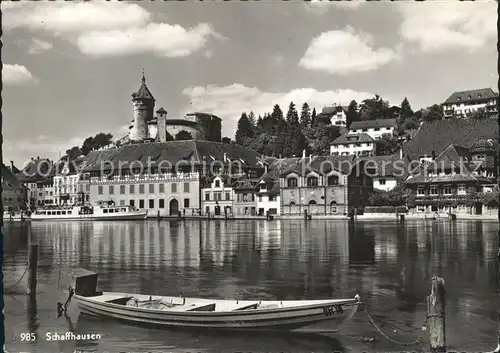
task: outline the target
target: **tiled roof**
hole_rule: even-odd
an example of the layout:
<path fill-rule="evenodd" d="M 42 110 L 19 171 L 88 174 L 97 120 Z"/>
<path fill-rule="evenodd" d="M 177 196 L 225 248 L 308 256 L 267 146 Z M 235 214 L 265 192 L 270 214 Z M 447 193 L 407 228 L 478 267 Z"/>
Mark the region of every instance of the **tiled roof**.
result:
<path fill-rule="evenodd" d="M 48 159 L 42 158 L 35 159 L 31 159 L 16 176 L 21 182 L 34 182 L 42 180 L 54 173 L 53 162 Z"/>
<path fill-rule="evenodd" d="M 477 100 L 488 100 L 494 98 L 498 98 L 498 93 L 494 92 L 491 88 L 484 88 L 482 89 L 469 90 L 465 91 L 455 92 L 442 104 L 450 104 L 463 103 L 468 101 Z"/>
<path fill-rule="evenodd" d="M 291 173 L 295 173 L 299 175 L 304 176 L 312 171 L 322 174 L 327 174 L 333 169 L 347 175 L 360 160 L 355 158 L 354 156 L 313 156 L 312 158 L 306 157 L 305 159 L 301 159 L 296 163 L 283 171 L 280 175 L 281 178 Z"/>
<path fill-rule="evenodd" d="M 406 184 L 427 183 L 465 182 L 470 182 L 491 183 L 491 180 L 483 177 L 477 176 L 470 174 L 461 174 L 435 175 L 431 176 L 423 174 L 421 174 L 408 178 L 405 182 Z"/>
<path fill-rule="evenodd" d="M 146 83 L 145 77 L 143 75 L 141 85 L 138 91 L 137 92 L 132 94 L 133 99 L 144 99 L 155 100 L 153 96 L 147 86 Z"/>
<path fill-rule="evenodd" d="M 260 179 L 252 178 L 244 178 L 237 181 L 234 186 L 234 190 L 237 192 L 240 191 L 255 190 L 257 187 L 259 180 Z"/>
<path fill-rule="evenodd" d="M 2 188 L 5 189 L 19 189 L 23 188 L 20 181 L 16 177 L 15 175 L 11 173 L 9 168 L 2 164 L 1 167 L 1 176 Z"/>
<path fill-rule="evenodd" d="M 187 165 L 191 163 L 198 164 L 209 164 L 213 161 L 224 162 L 224 153 L 227 159 L 235 164 L 239 163 L 243 167 L 262 168 L 257 162 L 260 155 L 254 151 L 235 144 L 227 144 L 208 141 L 190 141 L 170 141 L 166 142 L 130 144 L 115 148 L 106 150 L 90 152 L 86 159 L 89 164 L 85 168 L 86 171 L 97 171 L 101 170 L 103 164 L 117 168 L 119 162 L 124 167 L 133 163 L 138 163 L 137 166 L 142 165 L 147 166 L 149 161 L 151 166 L 160 163 L 165 167 L 174 166 L 178 161 L 180 166 L 183 162 Z"/>
<path fill-rule="evenodd" d="M 336 113 L 340 111 L 338 110 L 344 110 L 342 111 L 347 112 L 348 108 L 348 106 L 335 105 L 331 106 L 324 106 L 320 114 L 323 115 L 331 115 Z"/>
<path fill-rule="evenodd" d="M 475 143 L 483 139 L 498 139 L 498 122 L 494 119 L 475 120 L 461 119 L 446 119 L 423 124 L 414 138 L 403 146 L 404 153 L 415 160 L 424 155 L 431 155 L 433 150 L 438 155 L 451 144 L 458 145 L 467 148 L 471 147 Z"/>
<path fill-rule="evenodd" d="M 493 139 L 486 140 L 482 139 L 484 140 L 480 140 L 472 145 L 470 148 L 470 152 L 476 152 L 495 151 L 498 147 L 498 141 L 492 140 Z"/>
<path fill-rule="evenodd" d="M 374 142 L 373 138 L 368 135 L 368 134 L 364 133 L 360 133 L 354 134 L 346 133 L 340 136 L 331 143 L 333 145 L 343 144 L 356 143 L 365 143 Z"/>
<path fill-rule="evenodd" d="M 350 129 L 364 129 L 373 128 L 388 127 L 395 126 L 397 123 L 396 119 L 376 119 L 374 120 L 355 121 L 350 124 Z"/>
<path fill-rule="evenodd" d="M 393 155 L 383 156 L 377 156 L 361 157 L 360 160 L 364 160 L 366 168 L 376 167 L 376 175 L 372 176 L 383 177 L 394 177 L 398 180 L 405 180 L 409 173 L 409 166 L 410 160 L 406 157 L 400 159 L 399 152 Z"/>

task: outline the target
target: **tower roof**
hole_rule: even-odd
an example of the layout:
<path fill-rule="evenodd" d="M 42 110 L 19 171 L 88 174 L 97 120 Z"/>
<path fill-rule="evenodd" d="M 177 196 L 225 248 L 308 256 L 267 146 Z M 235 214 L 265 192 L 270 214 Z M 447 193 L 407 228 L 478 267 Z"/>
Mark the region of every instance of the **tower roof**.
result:
<path fill-rule="evenodd" d="M 140 99 L 155 100 L 153 96 L 148 88 L 146 84 L 146 80 L 143 72 L 141 85 L 138 91 L 137 92 L 132 94 L 133 100 Z"/>

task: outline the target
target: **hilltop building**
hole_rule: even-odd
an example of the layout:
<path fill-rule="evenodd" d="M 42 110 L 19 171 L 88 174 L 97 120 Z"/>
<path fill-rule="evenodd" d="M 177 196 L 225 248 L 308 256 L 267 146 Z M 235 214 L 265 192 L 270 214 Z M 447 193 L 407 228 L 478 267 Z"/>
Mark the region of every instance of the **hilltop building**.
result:
<path fill-rule="evenodd" d="M 149 89 L 146 84 L 146 79 L 143 73 L 140 87 L 137 92 L 132 94 L 133 114 L 133 119 L 129 127 L 129 133 L 115 143 L 121 145 L 128 143 L 155 142 L 164 142 L 178 139 L 178 134 L 184 135 L 183 140 L 191 139 L 196 140 L 203 140 L 217 142 L 221 142 L 221 118 L 211 114 L 198 112 L 186 114 L 183 118 L 169 117 L 167 111 L 162 107 L 157 110 L 155 115 L 154 109 L 156 100 Z"/>
<path fill-rule="evenodd" d="M 349 134 L 356 134 L 365 133 L 373 139 L 379 139 L 385 136 L 393 136 L 397 130 L 397 123 L 396 119 L 377 119 L 373 120 L 356 121 L 352 122 L 349 127 Z"/>
<path fill-rule="evenodd" d="M 347 124 L 347 116 L 348 106 L 344 106 L 335 104 L 323 107 L 321 113 L 317 115 L 317 118 L 328 118 L 333 126 L 336 126 L 345 128 Z"/>
<path fill-rule="evenodd" d="M 483 111 L 490 115 L 498 114 L 498 93 L 493 91 L 491 88 L 484 88 L 482 89 L 478 89 L 465 91 L 455 92 L 444 102 L 442 104 L 445 118 L 450 118 L 454 117 L 459 118 L 465 118 L 470 114 L 477 111 Z"/>

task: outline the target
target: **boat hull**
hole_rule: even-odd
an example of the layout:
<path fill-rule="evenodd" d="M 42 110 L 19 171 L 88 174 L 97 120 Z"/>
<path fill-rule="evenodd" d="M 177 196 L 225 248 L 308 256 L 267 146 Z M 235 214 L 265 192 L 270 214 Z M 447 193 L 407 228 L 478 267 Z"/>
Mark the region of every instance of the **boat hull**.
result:
<path fill-rule="evenodd" d="M 108 302 L 91 297 L 75 296 L 81 314 L 94 316 L 111 318 L 131 323 L 178 328 L 199 328 L 221 330 L 267 331 L 271 330 L 288 331 L 306 331 L 309 326 L 328 321 L 328 332 L 335 332 L 354 315 L 361 303 L 355 299 L 304 301 L 305 305 L 298 305 L 301 301 L 287 301 L 261 302 L 268 305 L 273 304 L 278 305 L 282 303 L 283 307 L 248 310 L 222 311 L 183 311 L 157 310 L 121 305 Z M 236 301 L 232 301 L 201 299 L 207 303 L 214 302 L 223 306 Z M 251 304 L 253 301 L 239 301 L 240 305 L 246 303 Z M 200 299 L 186 298 L 187 301 L 200 301 Z"/>
<path fill-rule="evenodd" d="M 74 216 L 70 215 L 66 216 L 47 216 L 33 215 L 31 218 L 32 221 L 66 221 L 79 220 L 83 221 L 96 220 L 100 220 L 98 221 L 105 220 L 113 221 L 120 220 L 142 220 L 146 218 L 147 212 L 143 212 L 135 214 L 125 214 L 121 215 L 117 214 L 108 215 L 102 214 L 104 215 L 82 215 Z"/>

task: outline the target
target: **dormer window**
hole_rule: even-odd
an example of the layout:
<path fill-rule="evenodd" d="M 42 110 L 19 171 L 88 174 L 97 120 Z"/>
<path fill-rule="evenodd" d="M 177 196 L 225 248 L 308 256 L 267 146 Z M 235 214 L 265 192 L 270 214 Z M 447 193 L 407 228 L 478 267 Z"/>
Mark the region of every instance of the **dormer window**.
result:
<path fill-rule="evenodd" d="M 314 187 L 314 186 L 318 186 L 318 178 L 314 176 L 312 176 L 307 178 L 307 186 Z"/>
<path fill-rule="evenodd" d="M 297 182 L 297 178 L 292 177 L 287 180 L 287 186 L 290 187 L 297 187 L 298 183 Z"/>

